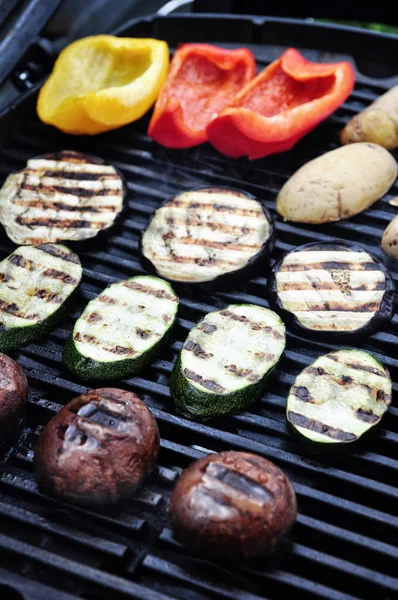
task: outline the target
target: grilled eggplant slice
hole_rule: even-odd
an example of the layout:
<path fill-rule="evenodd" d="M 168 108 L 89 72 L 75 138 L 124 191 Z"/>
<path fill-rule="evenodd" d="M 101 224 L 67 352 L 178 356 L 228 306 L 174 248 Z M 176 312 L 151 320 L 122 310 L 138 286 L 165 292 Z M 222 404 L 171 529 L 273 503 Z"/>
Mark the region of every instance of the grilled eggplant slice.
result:
<path fill-rule="evenodd" d="M 378 424 L 391 403 L 392 385 L 388 370 L 370 354 L 356 349 L 342 349 L 320 357 L 300 373 L 289 393 L 286 412 L 287 420 L 294 430 L 307 440 L 321 444 L 349 444 L 357 441 Z"/>
<path fill-rule="evenodd" d="M 274 268 L 269 286 L 270 296 L 276 308 L 280 310 L 285 321 L 289 321 L 300 331 L 317 336 L 320 332 L 335 337 L 346 337 L 370 334 L 390 319 L 392 315 L 395 293 L 395 286 L 391 275 L 381 262 L 359 246 L 340 241 L 323 243 L 313 243 L 301 246 L 286 254 Z"/>
<path fill-rule="evenodd" d="M 285 326 L 277 314 L 270 310 L 254 305 L 243 305 L 230 305 L 224 309 L 207 314 L 190 332 L 173 369 L 170 382 L 170 388 L 178 412 L 189 418 L 200 420 L 232 413 L 243 410 L 257 399 L 264 391 L 266 382 L 279 360 L 285 348 Z"/>
<path fill-rule="evenodd" d="M 61 316 L 64 303 L 79 286 L 82 275 L 82 267 L 78 256 L 63 245 L 44 244 L 37 246 L 25 246 L 17 248 L 12 254 L 0 262 L 0 350 L 4 351 L 30 342 L 50 331 Z"/>
<path fill-rule="evenodd" d="M 0 222 L 4 227 L 9 238 L 18 245 L 53 243 L 64 240 L 79 241 L 95 237 L 98 233 L 111 227 L 122 210 L 124 194 L 124 186 L 122 177 L 113 166 L 107 165 L 100 159 L 71 151 L 57 152 L 28 160 L 26 168 L 19 172 L 9 175 L 0 191 Z"/>
<path fill-rule="evenodd" d="M 169 283 L 153 276 L 137 276 L 110 286 L 88 304 L 81 316 L 77 321 L 64 349 L 63 360 L 67 367 L 76 375 L 84 380 L 97 379 L 115 379 L 138 373 L 154 359 L 174 323 L 178 308 L 178 298 Z"/>
<path fill-rule="evenodd" d="M 227 275 L 236 276 L 237 272 L 249 271 L 260 260 L 265 258 L 272 249 L 274 238 L 274 227 L 272 218 L 261 202 L 248 194 L 238 190 L 229 188 L 202 188 L 185 192 L 168 201 L 155 211 L 142 238 L 141 249 L 144 258 L 159 275 L 171 281 L 193 283 L 211 282 Z"/>

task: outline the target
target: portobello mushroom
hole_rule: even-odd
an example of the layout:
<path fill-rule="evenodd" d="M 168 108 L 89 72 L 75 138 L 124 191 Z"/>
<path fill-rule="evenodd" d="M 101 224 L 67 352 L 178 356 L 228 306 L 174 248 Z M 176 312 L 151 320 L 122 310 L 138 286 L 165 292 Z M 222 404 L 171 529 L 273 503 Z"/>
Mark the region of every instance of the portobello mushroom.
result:
<path fill-rule="evenodd" d="M 285 320 L 290 322 L 298 330 L 308 335 L 317 335 L 321 332 L 333 337 L 346 337 L 370 334 L 392 318 L 395 293 L 395 286 L 391 275 L 381 262 L 360 246 L 340 241 L 320 243 L 312 243 L 301 246 L 288 253 L 275 265 L 269 284 L 270 299 Z"/>
<path fill-rule="evenodd" d="M 170 386 L 171 393 L 176 405 L 177 412 L 189 418 L 202 420 L 243 410 L 252 403 L 262 394 L 269 376 L 273 371 L 285 348 L 285 327 L 278 315 L 271 310 L 254 305 L 243 305 L 230 305 L 223 309 L 208 314 L 190 331 L 172 371 Z"/>
<path fill-rule="evenodd" d="M 23 415 L 28 394 L 28 384 L 26 376 L 21 366 L 7 355 L 0 353 L 0 379 L 1 383 L 0 394 L 0 446 L 11 438 L 18 429 L 19 424 Z"/>
<path fill-rule="evenodd" d="M 138 373 L 153 360 L 160 349 L 175 320 L 178 308 L 178 299 L 169 283 L 153 276 L 137 276 L 110 286 L 88 304 L 81 316 L 77 321 L 64 349 L 63 358 L 65 364 L 73 373 L 82 379 L 115 379 Z"/>
<path fill-rule="evenodd" d="M 171 281 L 192 283 L 213 282 L 219 279 L 248 272 L 271 251 L 274 239 L 274 227 L 272 218 L 261 202 L 250 195 L 239 190 L 228 188 L 200 188 L 195 190 L 187 191 L 168 201 L 155 211 L 141 240 L 141 249 L 144 261 L 162 277 Z"/>
<path fill-rule="evenodd" d="M 10 255 L 0 262 L 0 350 L 4 351 L 25 344 L 38 338 L 50 331 L 61 316 L 64 303 L 79 286 L 82 275 L 82 267 L 78 256 L 63 245 L 44 244 L 39 246 L 23 246 L 18 248 Z"/>
<path fill-rule="evenodd" d="M 347 444 L 356 442 L 379 423 L 391 402 L 392 384 L 388 370 L 370 354 L 356 349 L 343 349 L 321 356 L 298 375 L 289 393 L 286 411 L 287 420 L 295 432 L 305 439 L 318 444 Z"/>
<path fill-rule="evenodd" d="M 35 245 L 45 243 L 53 243 L 64 240 L 79 241 L 95 237 L 100 232 L 111 227 L 122 210 L 124 194 L 124 186 L 122 177 L 113 166 L 105 164 L 101 159 L 72 151 L 63 151 L 57 153 L 44 155 L 28 160 L 26 168 L 19 172 L 9 175 L 0 191 L 0 222 L 4 227 L 9 238 L 18 245 Z"/>

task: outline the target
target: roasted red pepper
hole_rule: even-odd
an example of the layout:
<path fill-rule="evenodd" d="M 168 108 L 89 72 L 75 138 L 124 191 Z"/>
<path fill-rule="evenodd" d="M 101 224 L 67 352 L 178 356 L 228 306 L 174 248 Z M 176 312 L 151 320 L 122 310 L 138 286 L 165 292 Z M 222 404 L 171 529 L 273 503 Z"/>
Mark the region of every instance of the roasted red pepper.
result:
<path fill-rule="evenodd" d="M 233 102 L 213 119 L 207 128 L 208 138 L 212 145 L 221 152 L 232 157 L 248 156 L 251 160 L 290 149 L 299 140 L 337 109 L 351 93 L 354 85 L 354 72 L 349 62 L 331 63 L 314 63 L 307 60 L 295 49 L 288 49 L 281 57 L 272 63 L 238 93 Z"/>
<path fill-rule="evenodd" d="M 185 148 L 200 144 L 207 140 L 206 126 L 216 114 L 229 105 L 240 89 L 248 83 L 256 74 L 256 65 L 254 57 L 248 49 L 229 50 L 205 44 L 186 44 L 177 49 L 172 60 L 168 76 L 157 100 L 147 133 L 159 143 L 170 148 Z"/>

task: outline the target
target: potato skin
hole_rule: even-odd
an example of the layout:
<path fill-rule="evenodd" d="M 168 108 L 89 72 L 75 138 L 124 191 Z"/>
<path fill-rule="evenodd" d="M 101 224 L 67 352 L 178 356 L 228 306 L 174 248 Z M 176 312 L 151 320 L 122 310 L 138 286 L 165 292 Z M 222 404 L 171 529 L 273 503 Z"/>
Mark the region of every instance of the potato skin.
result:
<path fill-rule="evenodd" d="M 382 248 L 385 253 L 389 256 L 394 258 L 398 258 L 398 214 L 389 224 L 384 232 L 382 239 Z"/>
<path fill-rule="evenodd" d="M 257 455 L 244 452 L 228 451 L 217 454 L 212 454 L 190 465 L 182 474 L 174 490 L 170 504 L 169 514 L 175 537 L 189 547 L 203 552 L 204 557 L 211 557 L 220 559 L 241 560 L 267 555 L 274 551 L 295 522 L 297 510 L 295 493 L 292 485 L 286 475 L 273 463 Z"/>
<path fill-rule="evenodd" d="M 28 385 L 26 377 L 24 372 L 19 364 L 5 354 L 0 353 L 0 445 L 9 439 L 15 431 L 23 414 L 25 404 L 27 399 Z"/>
<path fill-rule="evenodd" d="M 365 210 L 384 195 L 391 187 L 397 176 L 397 163 L 388 151 L 378 145 L 367 142 L 344 146 L 320 156 L 304 165 L 287 181 L 278 194 L 276 205 L 277 212 L 287 221 L 315 224 L 334 222 L 351 217 Z"/>
<path fill-rule="evenodd" d="M 398 147 L 398 86 L 395 86 L 381 96 L 367 108 L 353 117 L 344 128 L 341 133 L 341 144 L 347 144 L 361 142 L 372 142 L 391 150 Z"/>
<path fill-rule="evenodd" d="M 41 434 L 36 446 L 34 466 L 36 479 L 41 490 L 54 495 L 65 501 L 83 505 L 113 505 L 130 496 L 154 468 L 159 450 L 159 434 L 156 421 L 148 408 L 134 393 L 114 388 L 100 388 L 83 394 L 62 408 L 52 419 Z"/>

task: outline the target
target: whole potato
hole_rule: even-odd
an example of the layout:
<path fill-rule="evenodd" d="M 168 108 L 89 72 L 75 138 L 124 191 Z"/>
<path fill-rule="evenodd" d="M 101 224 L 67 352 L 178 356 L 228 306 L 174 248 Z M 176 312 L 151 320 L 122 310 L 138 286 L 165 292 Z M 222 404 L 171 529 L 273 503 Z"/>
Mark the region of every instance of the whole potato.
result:
<path fill-rule="evenodd" d="M 386 254 L 395 258 L 398 258 L 398 214 L 389 224 L 386 229 L 383 235 L 382 242 L 382 249 Z"/>
<path fill-rule="evenodd" d="M 390 150 L 398 147 L 398 86 L 395 86 L 379 98 L 363 111 L 354 116 L 347 124 L 341 132 L 341 140 L 342 144 L 347 144 L 366 141 L 376 143 Z"/>
<path fill-rule="evenodd" d="M 280 191 L 276 203 L 277 212 L 287 221 L 317 224 L 337 221 L 351 217 L 365 210 L 384 195 L 394 182 L 397 176 L 397 163 L 388 151 L 380 146 L 370 143 L 360 143 L 344 146 L 320 156 L 301 167 L 285 184 Z"/>

